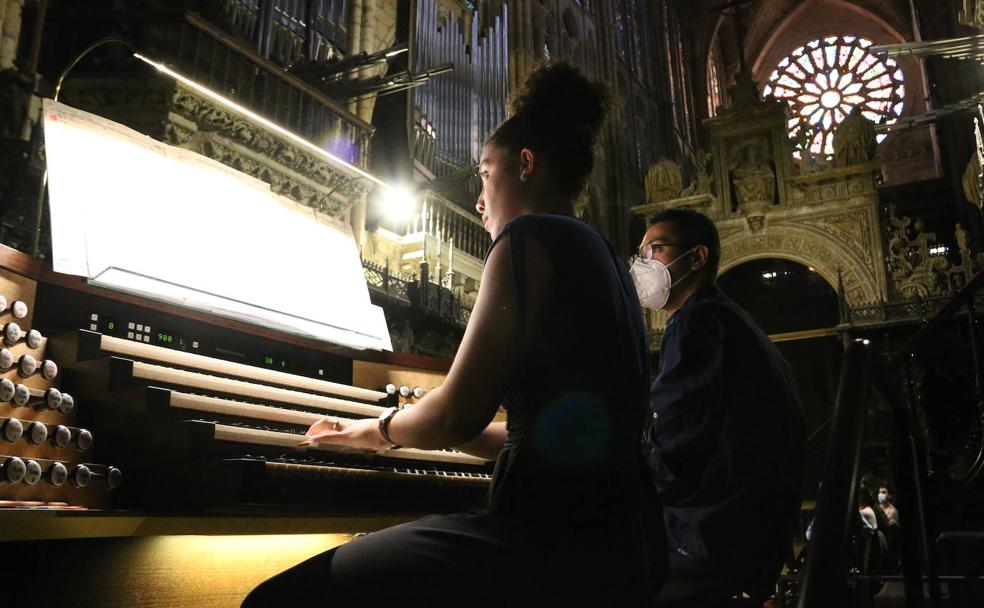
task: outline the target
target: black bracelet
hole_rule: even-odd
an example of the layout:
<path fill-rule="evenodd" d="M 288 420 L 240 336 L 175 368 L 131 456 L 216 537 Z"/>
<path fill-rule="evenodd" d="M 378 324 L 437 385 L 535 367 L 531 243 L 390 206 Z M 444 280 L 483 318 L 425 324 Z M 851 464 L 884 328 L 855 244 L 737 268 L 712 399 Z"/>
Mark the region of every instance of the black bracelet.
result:
<path fill-rule="evenodd" d="M 379 418 L 379 422 L 378 426 L 380 434 L 386 443 L 390 444 L 390 449 L 392 449 L 401 447 L 394 442 L 390 437 L 389 432 L 389 425 L 395 414 L 399 411 L 399 407 L 390 407 L 383 411 Z"/>

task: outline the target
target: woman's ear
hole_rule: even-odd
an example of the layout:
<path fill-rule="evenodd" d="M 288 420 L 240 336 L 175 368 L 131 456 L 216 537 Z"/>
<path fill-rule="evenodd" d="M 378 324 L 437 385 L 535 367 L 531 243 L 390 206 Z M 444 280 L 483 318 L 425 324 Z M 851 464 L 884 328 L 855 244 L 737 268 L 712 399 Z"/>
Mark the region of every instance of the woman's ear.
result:
<path fill-rule="evenodd" d="M 530 176 L 536 168 L 536 156 L 534 152 L 528 148 L 524 148 L 520 150 L 519 156 L 520 170 L 520 175 Z"/>

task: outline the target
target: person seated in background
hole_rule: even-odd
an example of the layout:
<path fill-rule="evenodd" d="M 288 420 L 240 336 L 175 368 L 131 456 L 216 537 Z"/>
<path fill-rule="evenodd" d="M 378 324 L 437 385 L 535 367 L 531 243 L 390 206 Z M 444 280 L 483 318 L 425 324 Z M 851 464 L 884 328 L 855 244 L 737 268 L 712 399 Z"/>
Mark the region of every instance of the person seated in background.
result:
<path fill-rule="evenodd" d="M 878 491 L 877 499 L 880 507 L 888 519 L 890 525 L 899 526 L 899 519 L 898 512 L 892 501 L 892 497 L 890 489 L 887 485 L 882 485 Z"/>
<path fill-rule="evenodd" d="M 855 566 L 864 574 L 884 574 L 890 566 L 889 562 L 890 548 L 886 532 L 889 525 L 888 519 L 882 511 L 876 505 L 870 478 L 865 475 L 860 483 L 857 496 L 859 519 L 860 524 L 855 531 Z"/>
<path fill-rule="evenodd" d="M 885 562 L 885 572 L 890 573 L 898 573 L 901 569 L 902 538 L 900 532 L 898 512 L 891 500 L 890 488 L 886 485 L 880 485 L 877 496 L 878 505 L 874 507 L 876 514 L 883 513 L 883 522 L 879 529 L 884 534 L 887 544 L 888 550 Z"/>
<path fill-rule="evenodd" d="M 651 419 L 649 465 L 655 487 L 663 507 L 669 545 L 669 579 L 656 599 L 655 606 L 715 606 L 742 592 L 759 599 L 770 595 L 786 558 L 791 556 L 800 505 L 805 423 L 791 368 L 751 316 L 715 286 L 720 256 L 720 239 L 712 220 L 689 209 L 670 209 L 654 215 L 630 270 L 643 306 L 666 311 L 670 315 L 662 339 L 658 374 L 650 390 Z"/>
<path fill-rule="evenodd" d="M 864 527 L 870 530 L 877 530 L 879 526 L 875 512 L 870 503 L 870 500 L 866 498 L 863 494 L 859 493 L 858 500 L 858 510 Z"/>

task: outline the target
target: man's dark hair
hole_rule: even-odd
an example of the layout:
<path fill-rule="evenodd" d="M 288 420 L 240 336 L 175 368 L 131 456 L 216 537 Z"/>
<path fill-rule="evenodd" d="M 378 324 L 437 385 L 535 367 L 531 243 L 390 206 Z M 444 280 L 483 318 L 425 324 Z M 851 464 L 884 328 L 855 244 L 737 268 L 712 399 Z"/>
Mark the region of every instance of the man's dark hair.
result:
<path fill-rule="evenodd" d="M 689 244 L 687 246 L 704 245 L 708 250 L 708 265 L 716 276 L 719 265 L 721 253 L 720 237 L 716 227 L 712 220 L 705 215 L 695 210 L 684 208 L 662 210 L 650 217 L 648 221 L 650 226 L 658 223 L 669 222 L 673 224 L 673 233 L 677 242 Z"/>

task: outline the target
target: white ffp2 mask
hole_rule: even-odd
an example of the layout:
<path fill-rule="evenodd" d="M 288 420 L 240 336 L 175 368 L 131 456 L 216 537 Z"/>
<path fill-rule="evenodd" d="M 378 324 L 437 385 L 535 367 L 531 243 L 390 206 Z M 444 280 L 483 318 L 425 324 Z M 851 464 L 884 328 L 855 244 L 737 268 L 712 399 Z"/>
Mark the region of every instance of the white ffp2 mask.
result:
<path fill-rule="evenodd" d="M 637 257 L 628 271 L 634 282 L 641 306 L 655 310 L 660 310 L 666 305 L 672 288 L 689 275 L 693 271 L 689 271 L 674 282 L 668 268 L 679 260 L 693 251 L 696 245 L 667 264 L 654 259 L 647 261 Z"/>

